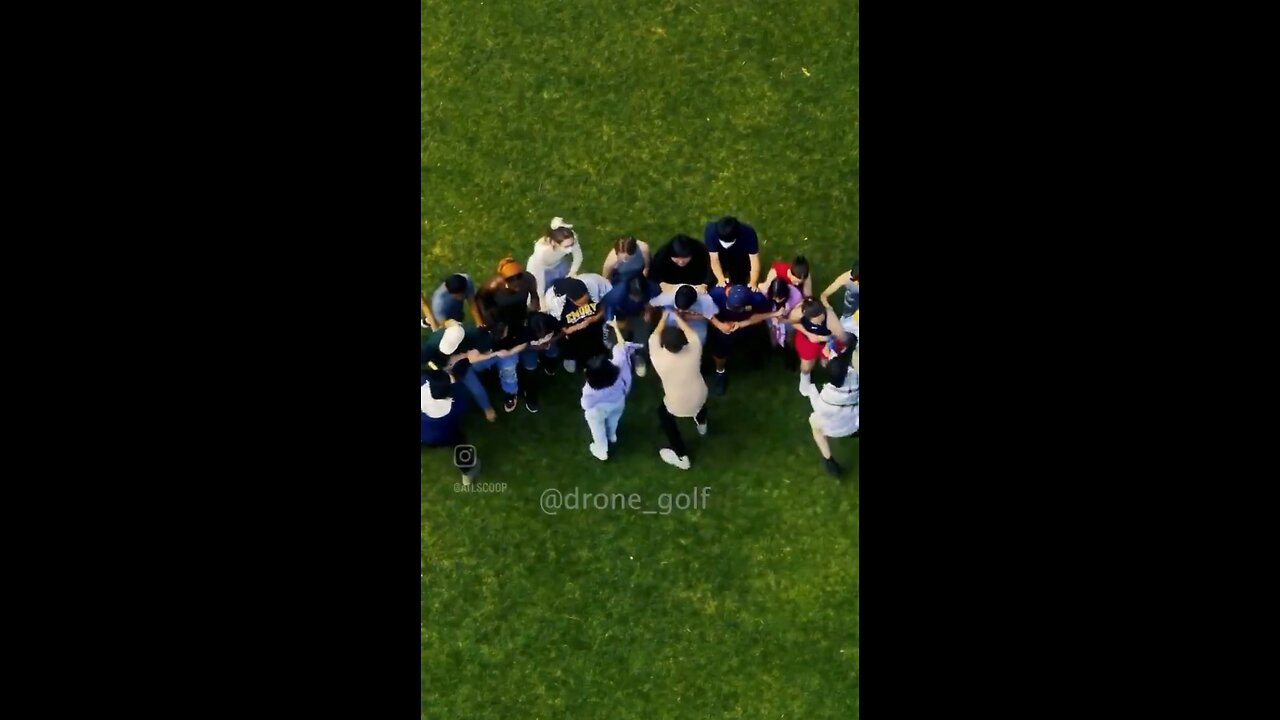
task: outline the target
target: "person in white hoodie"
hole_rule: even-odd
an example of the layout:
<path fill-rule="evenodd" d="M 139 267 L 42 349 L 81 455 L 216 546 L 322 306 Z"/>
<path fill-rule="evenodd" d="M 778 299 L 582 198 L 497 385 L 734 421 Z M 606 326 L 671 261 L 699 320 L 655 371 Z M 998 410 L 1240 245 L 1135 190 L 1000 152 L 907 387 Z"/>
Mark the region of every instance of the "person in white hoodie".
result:
<path fill-rule="evenodd" d="M 552 219 L 549 232 L 534 243 L 533 251 L 525 267 L 526 271 L 534 277 L 537 283 L 538 296 L 542 298 L 555 280 L 576 275 L 583 261 L 582 249 L 572 225 L 565 223 L 563 218 L 557 217 Z"/>
<path fill-rule="evenodd" d="M 808 376 L 802 376 L 802 393 L 810 400 L 813 410 L 809 417 L 809 423 L 815 443 L 822 455 L 825 469 L 829 474 L 838 477 L 843 469 L 832 457 L 829 438 L 856 436 L 859 430 L 859 382 L 856 363 L 851 362 L 850 351 L 845 353 L 830 360 L 827 367 L 830 381 L 819 390 L 812 382 L 807 382 Z"/>

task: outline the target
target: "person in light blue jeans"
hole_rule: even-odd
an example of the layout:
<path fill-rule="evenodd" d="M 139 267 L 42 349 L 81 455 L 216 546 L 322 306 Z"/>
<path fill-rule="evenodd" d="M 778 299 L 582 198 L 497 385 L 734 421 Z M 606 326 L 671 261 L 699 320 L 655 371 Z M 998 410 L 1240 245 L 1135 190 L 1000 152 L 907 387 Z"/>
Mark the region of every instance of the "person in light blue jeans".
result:
<path fill-rule="evenodd" d="M 626 396 L 630 389 L 632 377 L 631 359 L 634 352 L 643 346 L 638 343 L 622 341 L 616 344 L 612 351 L 612 357 L 602 354 L 594 356 L 587 361 L 585 370 L 586 380 L 582 394 L 581 404 L 593 441 L 588 448 L 592 455 L 602 461 L 608 460 L 609 443 L 617 443 L 617 429 L 625 407 Z"/>

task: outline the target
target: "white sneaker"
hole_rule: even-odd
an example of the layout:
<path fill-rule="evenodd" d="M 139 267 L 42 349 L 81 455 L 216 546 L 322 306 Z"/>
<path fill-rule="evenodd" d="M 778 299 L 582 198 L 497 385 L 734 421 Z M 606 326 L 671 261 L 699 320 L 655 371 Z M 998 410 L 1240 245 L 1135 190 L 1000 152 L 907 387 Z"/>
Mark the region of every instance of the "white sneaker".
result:
<path fill-rule="evenodd" d="M 647 373 L 647 365 L 643 358 L 636 358 L 635 371 L 637 377 L 645 377 Z"/>
<path fill-rule="evenodd" d="M 607 448 L 598 445 L 592 442 L 589 446 L 589 450 L 593 456 L 602 461 L 606 461 L 608 458 Z"/>
<path fill-rule="evenodd" d="M 708 424 L 704 423 L 698 424 L 695 419 L 695 423 L 698 434 L 704 436 L 707 434 L 708 428 Z"/>
<path fill-rule="evenodd" d="M 571 374 L 576 372 L 576 361 L 571 359 L 565 359 L 563 362 L 563 366 L 566 372 L 571 373 Z"/>
<path fill-rule="evenodd" d="M 468 475 L 464 474 L 462 476 L 462 487 L 469 487 L 471 484 L 471 479 Z"/>
<path fill-rule="evenodd" d="M 609 436 L 608 440 L 610 444 L 616 444 L 618 441 L 616 434 Z"/>
<path fill-rule="evenodd" d="M 669 448 L 662 448 L 659 453 L 662 460 L 667 463 L 681 469 L 686 470 L 690 468 L 691 464 L 688 456 L 677 456 L 673 450 Z"/>

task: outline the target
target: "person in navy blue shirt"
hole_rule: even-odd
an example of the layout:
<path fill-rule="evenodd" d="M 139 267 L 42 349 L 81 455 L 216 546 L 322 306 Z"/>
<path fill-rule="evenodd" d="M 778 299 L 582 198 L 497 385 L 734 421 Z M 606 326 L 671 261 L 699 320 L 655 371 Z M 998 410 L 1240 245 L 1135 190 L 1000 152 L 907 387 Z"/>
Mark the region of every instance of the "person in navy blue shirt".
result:
<path fill-rule="evenodd" d="M 759 245 L 757 234 L 753 228 L 731 216 L 726 216 L 706 224 L 704 234 L 705 242 L 709 255 L 711 269 L 717 285 L 726 287 L 732 284 L 746 284 L 751 291 L 757 290 L 760 276 Z"/>
<path fill-rule="evenodd" d="M 624 283 L 615 286 L 603 299 L 606 309 L 606 322 L 617 319 L 617 329 L 623 337 L 613 337 L 613 342 L 628 341 L 641 344 L 642 348 L 637 351 L 633 359 L 636 375 L 643 378 L 647 372 L 646 352 L 649 328 L 645 317 L 649 308 L 649 301 L 660 294 L 658 286 L 637 271 L 628 275 Z M 613 343 L 607 339 L 617 334 L 606 331 L 606 345 L 612 349 Z"/>
<path fill-rule="evenodd" d="M 715 365 L 715 372 L 711 384 L 711 392 L 718 396 L 725 394 L 727 385 L 726 370 L 727 360 L 734 343 L 742 337 L 746 329 L 780 313 L 766 296 L 750 289 L 745 284 L 734 284 L 727 287 L 721 286 L 712 289 L 709 294 L 719 311 L 711 320 L 712 330 L 709 334 L 711 352 Z"/>

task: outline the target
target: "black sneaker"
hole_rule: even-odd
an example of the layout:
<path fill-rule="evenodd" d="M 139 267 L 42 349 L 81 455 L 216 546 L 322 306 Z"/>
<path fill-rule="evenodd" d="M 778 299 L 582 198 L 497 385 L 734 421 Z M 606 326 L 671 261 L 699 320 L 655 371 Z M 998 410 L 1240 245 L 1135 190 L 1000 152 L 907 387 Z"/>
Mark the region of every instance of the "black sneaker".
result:
<path fill-rule="evenodd" d="M 518 396 L 513 394 L 507 394 L 504 406 L 504 411 L 509 413 L 517 409 L 519 402 Z"/>
<path fill-rule="evenodd" d="M 526 396 L 525 399 L 525 406 L 527 410 L 531 413 L 535 413 L 539 412 L 539 405 L 536 399 L 530 398 Z"/>
<path fill-rule="evenodd" d="M 557 373 L 557 360 L 553 360 L 547 359 L 542 364 L 542 370 L 549 376 L 555 376 Z"/>
<path fill-rule="evenodd" d="M 711 391 L 713 395 L 722 396 L 726 393 L 727 377 L 726 379 L 727 372 L 715 372 L 712 376 Z"/>
<path fill-rule="evenodd" d="M 840 477 L 843 470 L 833 457 L 824 459 L 824 465 L 826 472 L 834 477 Z"/>

